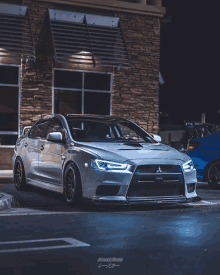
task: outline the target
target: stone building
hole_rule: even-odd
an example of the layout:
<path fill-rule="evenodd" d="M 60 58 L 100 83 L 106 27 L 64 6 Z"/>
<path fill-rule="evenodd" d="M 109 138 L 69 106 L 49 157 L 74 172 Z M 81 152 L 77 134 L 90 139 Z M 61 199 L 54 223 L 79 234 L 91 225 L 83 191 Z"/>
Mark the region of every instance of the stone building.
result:
<path fill-rule="evenodd" d="M 11 0 L 6 3 L 0 2 L 0 165 L 0 169 L 8 169 L 8 163 L 5 157 L 6 151 L 13 146 L 23 126 L 32 125 L 41 117 L 53 113 L 69 113 L 98 114 L 119 116 L 131 119 L 150 133 L 157 133 L 159 126 L 159 66 L 160 44 L 160 21 L 165 13 L 165 8 L 161 6 L 161 0 L 135 0 L 131 1 L 99 0 Z"/>

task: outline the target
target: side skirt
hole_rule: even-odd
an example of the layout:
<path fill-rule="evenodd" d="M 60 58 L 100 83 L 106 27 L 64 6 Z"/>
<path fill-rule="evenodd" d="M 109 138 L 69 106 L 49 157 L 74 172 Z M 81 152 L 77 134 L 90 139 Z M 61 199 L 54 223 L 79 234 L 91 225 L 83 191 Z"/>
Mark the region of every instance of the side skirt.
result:
<path fill-rule="evenodd" d="M 62 184 L 61 186 L 58 186 L 47 183 L 41 181 L 33 180 L 34 179 L 30 180 L 26 183 L 37 187 L 38 187 L 49 190 L 63 194 L 63 188 Z"/>

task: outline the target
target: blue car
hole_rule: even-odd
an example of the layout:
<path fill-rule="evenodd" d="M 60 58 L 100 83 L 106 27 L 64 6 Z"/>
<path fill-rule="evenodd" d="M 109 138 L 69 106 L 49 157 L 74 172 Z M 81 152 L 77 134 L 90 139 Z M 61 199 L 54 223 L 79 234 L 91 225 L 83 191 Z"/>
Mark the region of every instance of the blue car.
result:
<path fill-rule="evenodd" d="M 215 133 L 205 138 L 199 138 L 191 140 L 188 145 L 187 149 L 187 153 L 189 157 L 193 160 L 195 168 L 197 169 L 197 175 L 198 181 L 203 181 L 207 182 L 212 187 L 216 189 L 220 189 L 220 131 Z"/>

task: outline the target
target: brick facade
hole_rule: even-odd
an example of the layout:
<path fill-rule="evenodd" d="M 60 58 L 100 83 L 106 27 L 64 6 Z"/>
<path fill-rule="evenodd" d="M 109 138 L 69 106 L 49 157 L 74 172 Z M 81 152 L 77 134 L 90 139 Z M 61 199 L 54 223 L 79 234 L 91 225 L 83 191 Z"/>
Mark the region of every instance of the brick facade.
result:
<path fill-rule="evenodd" d="M 34 44 L 36 49 L 36 63 L 22 60 L 21 73 L 21 100 L 20 115 L 21 127 L 28 125 L 32 125 L 42 116 L 52 113 L 52 84 L 53 86 L 52 68 L 57 67 L 54 61 L 51 35 L 48 23 L 48 16 L 47 9 L 49 8 L 101 15 L 120 17 L 124 33 L 125 42 L 127 47 L 131 65 L 131 69 L 119 69 L 115 68 L 109 72 L 113 72 L 112 107 L 112 115 L 128 118 L 137 123 L 150 133 L 157 133 L 159 128 L 159 69 L 160 37 L 159 31 L 160 25 L 160 17 L 156 16 L 122 12 L 118 11 L 109 11 L 102 9 L 89 8 L 65 5 L 49 2 L 43 2 L 23 0 L 22 5 L 28 5 Z M 72 67 L 63 65 L 63 69 Z M 96 72 L 103 69 L 95 68 Z M 75 65 L 71 68 L 78 69 Z"/>

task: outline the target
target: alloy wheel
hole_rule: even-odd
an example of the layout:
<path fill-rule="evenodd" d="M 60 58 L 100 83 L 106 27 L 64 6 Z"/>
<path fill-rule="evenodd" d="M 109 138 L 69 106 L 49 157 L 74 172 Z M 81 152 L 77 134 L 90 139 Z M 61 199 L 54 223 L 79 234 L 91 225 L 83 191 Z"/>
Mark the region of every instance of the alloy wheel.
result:
<path fill-rule="evenodd" d="M 15 178 L 15 184 L 19 186 L 21 185 L 22 179 L 22 167 L 20 161 L 17 161 L 16 163 L 15 172 L 15 176 L 14 174 Z"/>
<path fill-rule="evenodd" d="M 14 182 L 16 189 L 21 190 L 25 188 L 26 186 L 25 172 L 24 169 L 22 161 L 19 157 L 16 161 L 14 171 Z"/>
<path fill-rule="evenodd" d="M 67 200 L 71 201 L 72 199 L 73 201 L 75 190 L 76 182 L 75 173 L 73 169 L 71 168 L 73 167 L 69 167 L 68 171 L 67 171 L 65 180 L 66 182 L 66 196 Z"/>
<path fill-rule="evenodd" d="M 220 162 L 216 163 L 214 163 L 209 169 L 208 173 L 208 177 L 210 184 L 216 187 L 220 188 Z"/>

